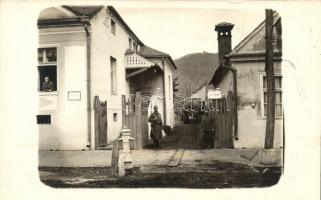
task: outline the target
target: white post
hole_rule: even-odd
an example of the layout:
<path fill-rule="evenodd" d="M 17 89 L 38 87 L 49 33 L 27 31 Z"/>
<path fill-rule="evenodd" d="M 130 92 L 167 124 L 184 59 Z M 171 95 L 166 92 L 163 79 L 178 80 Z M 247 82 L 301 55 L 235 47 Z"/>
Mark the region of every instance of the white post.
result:
<path fill-rule="evenodd" d="M 120 169 L 123 168 L 124 171 L 130 169 L 132 169 L 132 163 L 130 147 L 130 141 L 134 140 L 133 139 L 130 135 L 130 129 L 129 129 L 125 127 L 120 131 L 121 137 L 119 140 L 123 142 L 122 143 L 123 148 L 121 152 L 120 150 L 120 153 L 119 158 L 120 156 L 119 165 L 119 174 L 120 176 L 124 174 Z"/>

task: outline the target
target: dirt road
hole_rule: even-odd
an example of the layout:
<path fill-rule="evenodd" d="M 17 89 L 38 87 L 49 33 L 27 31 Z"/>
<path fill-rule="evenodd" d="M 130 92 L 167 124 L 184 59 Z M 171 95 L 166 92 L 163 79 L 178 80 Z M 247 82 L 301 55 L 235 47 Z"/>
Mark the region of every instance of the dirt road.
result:
<path fill-rule="evenodd" d="M 165 166 L 147 166 L 135 167 L 132 172 L 132 174 L 124 177 L 110 177 L 110 168 L 105 167 L 87 168 L 63 168 L 45 167 L 39 168 L 41 181 L 50 186 L 60 188 L 111 188 L 115 187 L 128 188 L 153 188 L 157 187 L 166 188 L 170 187 L 179 188 L 230 188 L 265 187 L 273 185 L 277 183 L 281 175 L 281 168 L 254 168 L 241 164 L 229 163 L 216 161 L 211 164 L 194 166 L 184 165 L 172 168 Z"/>

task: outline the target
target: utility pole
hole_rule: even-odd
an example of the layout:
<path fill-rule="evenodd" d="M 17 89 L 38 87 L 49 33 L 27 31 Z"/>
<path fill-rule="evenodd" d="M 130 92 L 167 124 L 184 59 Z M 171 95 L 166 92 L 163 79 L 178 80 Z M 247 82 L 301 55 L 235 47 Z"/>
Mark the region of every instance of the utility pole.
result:
<path fill-rule="evenodd" d="M 267 84 L 267 116 L 266 123 L 265 144 L 265 149 L 272 149 L 273 147 L 274 136 L 275 118 L 275 87 L 274 76 L 273 55 L 273 48 L 272 44 L 273 30 L 273 10 L 269 9 L 265 9 L 266 17 L 265 21 L 266 35 L 266 42 L 265 63 L 265 68 Z"/>

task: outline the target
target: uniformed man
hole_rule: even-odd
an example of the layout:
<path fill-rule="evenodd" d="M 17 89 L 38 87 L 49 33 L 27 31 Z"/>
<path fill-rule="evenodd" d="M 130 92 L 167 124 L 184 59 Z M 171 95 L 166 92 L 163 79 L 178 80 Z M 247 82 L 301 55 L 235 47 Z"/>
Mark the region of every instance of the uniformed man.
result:
<path fill-rule="evenodd" d="M 213 121 L 209 114 L 209 112 L 206 108 L 202 116 L 201 121 L 201 147 L 207 149 L 213 148 L 214 146 L 214 136 L 215 132 L 214 131 L 214 126 Z"/>
<path fill-rule="evenodd" d="M 160 148 L 160 141 L 162 138 L 162 121 L 160 113 L 158 112 L 158 108 L 155 104 L 154 109 L 154 111 L 150 116 L 148 120 L 151 124 L 151 131 L 150 136 L 152 139 L 153 143 L 153 147 L 156 148 Z"/>
<path fill-rule="evenodd" d="M 43 83 L 43 91 L 49 92 L 54 90 L 54 83 L 50 80 L 48 76 L 46 76 Z"/>

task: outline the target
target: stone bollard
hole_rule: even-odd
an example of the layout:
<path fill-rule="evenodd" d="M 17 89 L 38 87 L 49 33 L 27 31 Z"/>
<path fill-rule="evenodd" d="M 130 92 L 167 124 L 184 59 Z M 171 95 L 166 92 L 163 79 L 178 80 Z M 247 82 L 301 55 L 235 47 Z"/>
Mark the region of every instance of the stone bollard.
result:
<path fill-rule="evenodd" d="M 126 127 L 120 130 L 121 137 L 119 139 L 122 143 L 122 151 L 118 152 L 120 153 L 119 156 L 119 176 L 123 176 L 126 174 L 130 173 L 133 166 L 132 167 L 132 162 L 130 148 L 130 141 L 134 139 L 130 136 L 130 129 L 127 129 Z"/>

